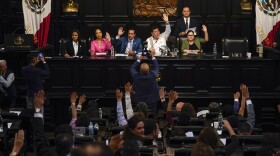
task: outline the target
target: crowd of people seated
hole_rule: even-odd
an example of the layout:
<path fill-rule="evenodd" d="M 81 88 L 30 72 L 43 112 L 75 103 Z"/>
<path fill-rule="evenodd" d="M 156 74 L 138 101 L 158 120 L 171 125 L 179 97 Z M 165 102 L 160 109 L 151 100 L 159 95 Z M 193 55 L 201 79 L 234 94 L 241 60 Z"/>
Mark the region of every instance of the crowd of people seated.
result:
<path fill-rule="evenodd" d="M 26 134 L 25 130 L 19 130 L 14 136 L 12 148 L 0 148 L 0 155 L 16 156 L 26 152 L 25 146 L 30 146 L 34 148 L 34 153 L 39 156 L 127 156 L 152 155 L 167 156 L 184 154 L 193 156 L 216 155 L 242 155 L 249 151 L 257 155 L 280 155 L 280 133 L 263 133 L 256 129 L 256 115 L 248 87 L 244 84 L 240 84 L 240 91 L 233 93 L 232 104 L 221 105 L 216 102 L 212 102 L 205 108 L 195 109 L 194 105 L 188 102 L 179 102 L 180 95 L 174 89 L 166 93 L 165 89 L 158 86 L 157 77 L 159 70 L 159 66 L 155 56 L 160 55 L 160 46 L 166 46 L 166 41 L 171 32 L 168 15 L 163 14 L 163 19 L 165 23 L 165 30 L 162 34 L 157 26 L 151 29 L 151 36 L 147 40 L 147 46 L 150 51 L 151 60 L 153 68 L 147 63 L 145 57 L 141 56 L 131 65 L 130 72 L 133 82 L 127 82 L 124 86 L 124 92 L 117 88 L 115 94 L 116 102 L 111 104 L 116 115 L 111 121 L 110 117 L 105 118 L 102 110 L 96 101 L 87 99 L 85 94 L 80 94 L 74 90 L 70 95 L 69 101 L 71 120 L 66 124 L 61 125 L 55 128 L 53 137 L 46 139 L 45 134 L 45 125 L 44 106 L 46 102 L 47 95 L 44 90 L 44 79 L 50 75 L 48 65 L 43 56 L 30 56 L 28 66 L 21 68 L 27 85 L 26 108 L 32 109 L 32 144 L 25 143 Z M 104 39 L 102 29 L 95 29 L 95 39 L 91 41 L 90 51 L 86 51 L 80 40 L 79 30 L 73 30 L 71 39 L 68 43 L 63 55 L 66 58 L 81 56 L 88 52 L 92 57 L 110 50 L 112 46 L 110 35 L 107 31 Z M 177 21 L 175 29 L 175 36 L 186 36 L 187 38 L 182 45 L 182 51 L 199 53 L 201 49 L 200 43 L 208 41 L 208 35 L 206 26 L 202 24 L 202 30 L 205 38 L 194 37 L 196 31 L 187 29 L 194 27 L 198 28 L 196 21 L 190 18 L 190 7 L 183 7 L 183 17 Z M 16 97 L 13 72 L 7 69 L 7 64 L 5 60 L 0 60 L 0 96 L 1 108 L 6 109 L 14 106 Z M 137 38 L 135 29 L 129 27 L 127 37 L 122 37 L 124 30 L 120 27 L 114 44 L 120 45 L 120 53 L 134 55 L 143 50 L 141 39 Z M 249 144 L 247 141 L 259 140 L 259 144 Z M 162 107 L 162 117 L 158 116 Z M 5 146 L 1 137 L 1 147 Z M 280 104 L 277 110 L 280 114 Z M 113 133 L 114 129 L 118 132 Z"/>

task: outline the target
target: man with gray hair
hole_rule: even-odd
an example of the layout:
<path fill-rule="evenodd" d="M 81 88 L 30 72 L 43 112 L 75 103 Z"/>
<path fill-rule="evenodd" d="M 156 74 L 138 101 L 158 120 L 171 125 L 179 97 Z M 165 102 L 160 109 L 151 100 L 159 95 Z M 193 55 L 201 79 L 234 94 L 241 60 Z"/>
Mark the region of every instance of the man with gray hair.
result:
<path fill-rule="evenodd" d="M 1 109 L 6 109 L 11 108 L 15 106 L 17 94 L 15 85 L 14 84 L 15 77 L 13 72 L 11 70 L 7 69 L 7 62 L 4 60 L 0 60 L 0 105 Z"/>

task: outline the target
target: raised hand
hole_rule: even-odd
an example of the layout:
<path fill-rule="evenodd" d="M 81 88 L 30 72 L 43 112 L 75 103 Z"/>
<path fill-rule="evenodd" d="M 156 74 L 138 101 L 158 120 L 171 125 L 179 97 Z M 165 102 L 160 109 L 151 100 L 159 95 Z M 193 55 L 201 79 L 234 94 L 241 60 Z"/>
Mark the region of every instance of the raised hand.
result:
<path fill-rule="evenodd" d="M 118 101 L 121 100 L 122 100 L 123 94 L 118 88 L 116 91 L 116 97 Z"/>
<path fill-rule="evenodd" d="M 203 32 L 207 32 L 207 27 L 204 25 L 202 25 L 202 30 Z"/>
<path fill-rule="evenodd" d="M 131 86 L 130 82 L 127 82 L 125 85 L 125 92 L 127 93 L 131 93 L 132 91 L 132 84 Z"/>
<path fill-rule="evenodd" d="M 86 101 L 86 97 L 85 94 L 84 94 L 80 96 L 79 101 L 79 105 L 81 105 Z"/>
<path fill-rule="evenodd" d="M 249 98 L 249 91 L 247 86 L 246 85 L 242 85 L 241 89 L 242 95 L 243 96 L 246 98 Z"/>
<path fill-rule="evenodd" d="M 169 19 L 167 14 L 163 14 L 162 19 L 166 22 L 164 23 L 169 23 Z"/>
<path fill-rule="evenodd" d="M 12 153 L 17 153 L 18 155 L 20 151 L 24 144 L 24 132 L 23 130 L 19 130 L 15 135 L 14 144 L 12 151 Z"/>
<path fill-rule="evenodd" d="M 43 90 L 39 90 L 41 91 L 38 91 L 38 93 L 35 93 L 34 100 L 34 108 L 37 109 L 37 108 L 40 109 L 44 104 L 45 99 L 45 95 Z"/>
<path fill-rule="evenodd" d="M 155 55 L 155 50 L 153 49 L 151 49 L 149 53 L 151 57 L 154 57 Z"/>
<path fill-rule="evenodd" d="M 166 90 L 165 92 L 164 87 L 161 87 L 159 91 L 159 93 L 160 99 L 164 99 L 165 98 Z"/>
<path fill-rule="evenodd" d="M 176 91 L 172 91 L 172 89 L 169 94 L 169 101 L 170 101 L 174 102 L 178 97 L 178 95 Z"/>
<path fill-rule="evenodd" d="M 120 36 L 119 37 L 124 34 L 125 31 L 123 31 L 123 27 L 119 27 L 118 31 L 118 35 L 116 36 Z"/>
<path fill-rule="evenodd" d="M 108 41 L 111 41 L 111 38 L 109 33 L 107 31 L 105 37 Z"/>
<path fill-rule="evenodd" d="M 233 93 L 234 99 L 239 99 L 240 97 L 240 93 L 239 92 L 236 92 L 234 95 Z"/>
<path fill-rule="evenodd" d="M 76 103 L 76 101 L 78 97 L 77 92 L 75 92 L 75 91 L 71 93 L 70 98 L 71 103 Z"/>

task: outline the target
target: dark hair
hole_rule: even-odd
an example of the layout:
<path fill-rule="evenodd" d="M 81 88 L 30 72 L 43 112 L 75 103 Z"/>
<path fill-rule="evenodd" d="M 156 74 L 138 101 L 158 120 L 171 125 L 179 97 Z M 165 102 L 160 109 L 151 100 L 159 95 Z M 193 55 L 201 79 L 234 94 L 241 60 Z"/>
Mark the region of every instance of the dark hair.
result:
<path fill-rule="evenodd" d="M 136 107 L 135 110 L 137 112 L 142 112 L 146 119 L 148 116 L 148 105 L 147 107 L 146 103 L 143 102 L 139 102 Z"/>
<path fill-rule="evenodd" d="M 72 30 L 71 37 L 72 37 L 72 34 L 75 32 L 78 34 L 78 41 L 80 40 L 80 31 L 78 29 L 74 29 Z M 71 38 L 71 39 L 73 39 Z"/>
<path fill-rule="evenodd" d="M 60 155 L 66 155 L 70 152 L 72 147 L 74 143 L 74 141 L 73 136 L 68 133 L 61 133 L 57 135 L 54 140 L 55 144 L 55 148 L 59 156 Z"/>
<path fill-rule="evenodd" d="M 133 130 L 136 126 L 137 128 L 137 124 L 142 121 L 144 120 L 142 120 L 138 117 L 137 116 L 133 116 L 128 120 L 128 124 L 127 125 L 130 130 Z"/>
<path fill-rule="evenodd" d="M 70 134 L 72 137 L 74 134 L 72 128 L 69 124 L 63 124 L 59 126 L 55 129 L 54 136 L 55 138 L 58 134 L 65 133 Z"/>
<path fill-rule="evenodd" d="M 191 11 L 190 7 L 186 6 L 183 6 L 182 8 L 182 12 L 184 8 L 189 8 L 190 12 Z"/>
<path fill-rule="evenodd" d="M 218 147 L 218 136 L 216 132 L 215 132 L 213 128 L 209 127 L 206 127 L 202 129 L 198 137 L 197 142 L 202 142 L 210 146 L 214 149 Z"/>
<path fill-rule="evenodd" d="M 220 107 L 219 103 L 215 102 L 210 102 L 210 104 L 208 106 L 210 112 L 219 112 L 220 111 Z"/>
<path fill-rule="evenodd" d="M 148 135 L 152 133 L 157 130 L 157 124 L 155 120 L 151 119 L 148 119 L 144 121 L 144 135 Z"/>
<path fill-rule="evenodd" d="M 188 30 L 186 34 L 187 36 L 191 31 L 194 35 L 195 34 L 193 30 Z"/>
<path fill-rule="evenodd" d="M 96 101 L 95 100 L 91 100 L 88 102 L 87 109 L 87 114 L 89 117 L 90 118 L 98 118 L 99 115 L 98 110 L 98 105 Z"/>
<path fill-rule="evenodd" d="M 34 54 L 30 54 L 27 56 L 27 60 L 28 64 L 36 63 L 34 62 L 35 60 L 34 59 L 38 57 L 38 56 Z"/>
<path fill-rule="evenodd" d="M 244 123 L 240 123 L 238 127 L 238 130 L 241 134 L 246 135 L 250 134 L 251 130 L 252 130 L 250 126 L 247 122 L 242 122 Z"/>
<path fill-rule="evenodd" d="M 135 140 L 125 140 L 124 145 L 122 151 L 122 156 L 138 156 L 140 151 L 139 150 L 139 146 L 137 141 Z"/>
<path fill-rule="evenodd" d="M 213 148 L 210 148 L 212 147 L 202 142 L 197 142 L 192 149 L 191 156 L 215 156 L 215 152 L 214 152 Z"/>
<path fill-rule="evenodd" d="M 150 32 L 153 32 L 153 30 L 158 29 L 160 32 L 161 30 L 161 25 L 159 23 L 155 22 L 151 24 L 150 27 L 151 28 Z"/>
<path fill-rule="evenodd" d="M 96 39 L 96 31 L 99 30 L 102 32 L 102 38 L 104 36 L 103 31 L 103 29 L 99 27 L 95 29 L 94 33 L 93 37 L 94 35 L 94 39 Z"/>
<path fill-rule="evenodd" d="M 263 147 L 259 149 L 257 153 L 257 156 L 273 156 L 274 151 L 273 148 L 269 147 Z"/>
<path fill-rule="evenodd" d="M 86 154 L 79 148 L 75 148 L 71 150 L 70 155 L 71 156 L 86 156 Z"/>
<path fill-rule="evenodd" d="M 127 30 L 127 31 L 132 30 L 136 33 L 136 28 L 134 27 L 129 27 Z"/>
<path fill-rule="evenodd" d="M 222 111 L 223 117 L 228 117 L 234 114 L 234 112 L 233 105 L 229 104 L 225 104 L 224 106 L 223 104 Z"/>
<path fill-rule="evenodd" d="M 196 117 L 196 115 L 193 105 L 191 103 L 185 102 L 187 103 L 184 103 L 182 107 L 181 112 L 187 112 L 188 113 L 190 117 Z"/>

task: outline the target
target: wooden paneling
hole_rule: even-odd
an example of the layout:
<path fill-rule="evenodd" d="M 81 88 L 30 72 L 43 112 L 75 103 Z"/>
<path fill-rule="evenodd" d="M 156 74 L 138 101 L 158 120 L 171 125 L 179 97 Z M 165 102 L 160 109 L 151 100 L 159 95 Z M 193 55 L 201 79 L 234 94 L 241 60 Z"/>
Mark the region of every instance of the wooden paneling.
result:
<path fill-rule="evenodd" d="M 107 1 L 103 0 L 85 0 L 85 17 L 105 17 L 105 12 L 104 10 L 105 6 L 105 2 Z M 83 10 L 83 8 L 81 8 L 79 9 Z"/>

